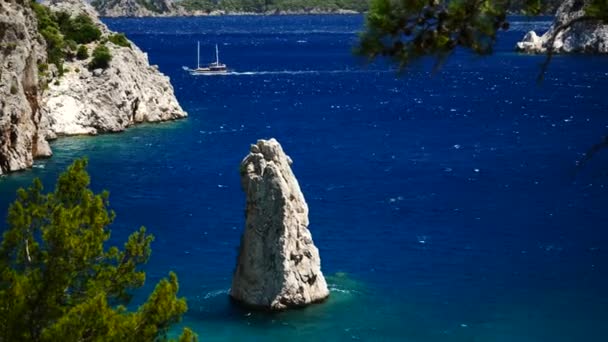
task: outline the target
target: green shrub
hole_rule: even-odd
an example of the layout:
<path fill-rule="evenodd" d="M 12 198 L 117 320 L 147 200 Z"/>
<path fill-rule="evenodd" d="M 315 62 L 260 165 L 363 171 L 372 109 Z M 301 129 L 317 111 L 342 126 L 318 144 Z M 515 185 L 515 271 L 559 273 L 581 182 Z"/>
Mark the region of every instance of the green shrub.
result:
<path fill-rule="evenodd" d="M 112 56 L 108 47 L 103 44 L 99 44 L 94 50 L 92 54 L 93 58 L 89 65 L 89 69 L 93 70 L 94 69 L 105 69 L 109 66 Z"/>
<path fill-rule="evenodd" d="M 31 6 L 34 11 L 37 18 L 38 24 L 38 29 L 40 30 L 50 26 L 54 26 L 57 30 L 59 28 L 55 19 L 51 12 L 47 7 L 36 2 L 32 0 Z"/>
<path fill-rule="evenodd" d="M 42 64 L 38 64 L 38 69 L 39 73 L 43 73 L 47 71 L 48 69 L 48 64 L 44 63 L 40 63 Z"/>
<path fill-rule="evenodd" d="M 62 33 L 56 16 L 45 6 L 34 1 L 30 4 L 36 15 L 38 23 L 38 31 L 45 40 L 47 48 L 47 61 L 52 64 L 56 64 L 60 76 L 63 75 L 63 63 L 66 58 L 66 54 L 64 50 L 66 47 L 66 42 Z"/>
<path fill-rule="evenodd" d="M 101 32 L 94 23 L 92 19 L 85 14 L 81 14 L 73 18 L 67 12 L 51 12 L 49 8 L 32 0 L 31 6 L 36 15 L 38 23 L 38 30 L 41 35 L 46 41 L 48 62 L 56 65 L 61 76 L 63 73 L 63 62 L 67 59 L 72 60 L 75 56 L 74 52 L 77 48 L 77 44 L 86 44 L 98 40 L 101 36 Z"/>
<path fill-rule="evenodd" d="M 77 43 L 82 44 L 86 44 L 98 40 L 101 36 L 101 32 L 93 22 L 91 18 L 84 14 L 81 14 L 72 19 L 67 15 L 60 12 L 57 15 L 59 26 L 66 40 L 72 40 Z"/>
<path fill-rule="evenodd" d="M 67 40 L 66 42 L 65 40 L 65 45 L 66 49 L 64 51 L 66 61 L 67 60 L 72 61 L 76 56 L 76 51 L 78 47 L 78 44 L 72 40 Z"/>
<path fill-rule="evenodd" d="M 78 47 L 78 45 L 75 41 L 71 40 L 66 40 L 65 43 L 66 48 L 71 51 L 76 51 Z M 65 41 L 65 38 L 64 39 Z"/>
<path fill-rule="evenodd" d="M 59 69 L 62 64 L 65 56 L 63 51 L 65 44 L 64 40 L 54 16 L 47 7 L 32 1 L 31 5 L 37 18 L 38 24 L 38 31 L 46 41 L 48 61 L 50 63 L 56 64 Z"/>
<path fill-rule="evenodd" d="M 15 85 L 11 85 L 10 89 L 10 93 L 13 95 L 17 94 L 18 90 L 16 86 Z"/>
<path fill-rule="evenodd" d="M 57 65 L 58 71 L 58 76 L 60 77 L 64 75 L 65 71 L 64 66 L 62 61 L 60 65 Z"/>
<path fill-rule="evenodd" d="M 59 31 L 55 27 L 49 26 L 40 31 L 47 44 L 47 54 L 49 62 L 55 64 L 59 67 L 62 63 L 65 58 L 65 54 L 63 50 L 65 45 L 63 37 Z"/>
<path fill-rule="evenodd" d="M 113 43 L 119 46 L 124 47 L 129 47 L 130 49 L 131 45 L 130 43 L 127 39 L 126 36 L 122 33 L 118 33 L 116 34 L 110 35 L 108 40 Z"/>
<path fill-rule="evenodd" d="M 76 58 L 79 60 L 84 60 L 88 58 L 89 58 L 89 54 L 88 49 L 85 45 L 80 45 L 78 49 L 76 54 Z"/>

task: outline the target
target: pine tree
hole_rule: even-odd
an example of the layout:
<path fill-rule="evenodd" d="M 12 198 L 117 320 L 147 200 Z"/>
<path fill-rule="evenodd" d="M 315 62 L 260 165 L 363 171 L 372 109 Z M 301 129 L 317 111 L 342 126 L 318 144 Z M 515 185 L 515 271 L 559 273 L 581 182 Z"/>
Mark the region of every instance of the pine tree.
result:
<path fill-rule="evenodd" d="M 108 228 L 116 215 L 109 209 L 108 192 L 96 194 L 89 188 L 90 178 L 86 170 L 87 160 L 76 160 L 59 178 L 54 192 L 44 194 L 41 180 L 35 179 L 29 189 L 18 189 L 16 201 L 9 208 L 6 228 L 0 247 L 0 341 L 148 341 L 167 340 L 168 328 L 179 320 L 187 308 L 185 298 L 177 298 L 178 286 L 177 276 L 173 273 L 158 283 L 146 302 L 133 312 L 126 309 L 133 292 L 144 284 L 146 274 L 139 268 L 150 258 L 152 237 L 143 226 L 130 236 L 122 249 L 104 246 L 111 235 Z M 186 328 L 179 341 L 197 341 L 196 335 Z"/>

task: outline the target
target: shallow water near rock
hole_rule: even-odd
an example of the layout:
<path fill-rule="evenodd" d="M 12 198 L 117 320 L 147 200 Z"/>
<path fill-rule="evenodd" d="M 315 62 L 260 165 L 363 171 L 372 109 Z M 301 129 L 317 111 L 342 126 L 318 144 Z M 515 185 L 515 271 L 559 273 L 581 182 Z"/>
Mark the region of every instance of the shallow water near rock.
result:
<path fill-rule="evenodd" d="M 511 30 L 501 35 L 495 55 L 481 58 L 459 51 L 431 78 L 432 60 L 416 64 L 399 78 L 385 63 L 365 64 L 350 53 L 362 24 L 361 16 L 244 17 L 105 20 L 112 29 L 125 32 L 172 81 L 178 98 L 190 117 L 183 121 L 134 127 L 123 134 L 60 139 L 52 144 L 55 157 L 37 162 L 33 170 L 0 178 L 0 207 L 4 214 L 17 188 L 40 176 L 49 189 L 55 178 L 74 158 L 88 155 L 94 190 L 109 189 L 112 207 L 119 215 L 112 227 L 112 241 L 119 244 L 132 231 L 143 224 L 156 236 L 144 294 L 172 269 L 177 272 L 190 309 L 183 321 L 207 341 L 312 341 L 316 340 L 417 341 L 605 341 L 608 336 L 608 226 L 608 152 L 602 150 L 581 169 L 575 162 L 606 133 L 608 122 L 608 58 L 587 56 L 559 56 L 554 59 L 542 84 L 535 83 L 542 57 L 513 54 L 513 46 L 530 29 L 549 26 L 547 19 L 515 19 Z M 238 167 L 252 142 L 268 137 L 276 137 L 294 162 L 292 167 L 310 207 L 310 229 L 332 294 L 327 302 L 301 310 L 272 314 L 250 311 L 233 306 L 227 296 L 244 221 L 244 196 L 240 189 Z M 235 71 L 225 76 L 192 76 L 182 69 L 196 64 L 196 42 L 200 40 L 205 61 L 212 60 L 214 43 L 220 44 L 220 59 Z"/>

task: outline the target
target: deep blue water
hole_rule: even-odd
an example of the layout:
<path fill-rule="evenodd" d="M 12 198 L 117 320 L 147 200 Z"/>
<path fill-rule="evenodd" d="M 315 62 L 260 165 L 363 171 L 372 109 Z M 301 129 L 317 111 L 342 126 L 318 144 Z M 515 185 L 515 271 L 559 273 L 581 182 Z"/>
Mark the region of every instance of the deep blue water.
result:
<path fill-rule="evenodd" d="M 555 57 L 542 84 L 535 83 L 542 57 L 513 54 L 512 46 L 529 29 L 549 26 L 546 20 L 515 19 L 511 30 L 501 35 L 495 55 L 481 58 L 458 51 L 437 74 L 431 75 L 432 60 L 420 62 L 399 76 L 384 63 L 367 64 L 350 54 L 363 20 L 358 16 L 301 16 L 297 17 L 233 17 L 106 20 L 110 28 L 126 32 L 172 80 L 178 99 L 191 116 L 179 122 L 139 126 L 119 135 L 67 138 L 53 142 L 54 158 L 36 163 L 34 170 L 0 178 L 0 209 L 12 202 L 15 189 L 40 176 L 50 189 L 54 179 L 75 157 L 89 156 L 94 189 L 110 189 L 112 208 L 117 212 L 112 241 L 118 243 L 141 224 L 155 235 L 146 291 L 172 269 L 177 272 L 190 309 L 183 321 L 197 331 L 203 340 L 300 341 L 330 340 L 403 341 L 604 341 L 608 340 L 608 152 L 602 151 L 580 169 L 575 164 L 608 131 L 608 58 L 584 56 Z M 310 207 L 310 226 L 333 294 L 328 302 L 302 310 L 272 315 L 240 310 L 228 302 L 227 295 L 243 223 L 244 196 L 239 186 L 238 165 L 256 139 L 276 137 L 294 161 L 293 167 Z M 197 40 L 201 41 L 205 61 L 213 59 L 213 44 L 220 43 L 221 59 L 236 71 L 226 76 L 191 76 L 181 68 L 195 66 Z"/>

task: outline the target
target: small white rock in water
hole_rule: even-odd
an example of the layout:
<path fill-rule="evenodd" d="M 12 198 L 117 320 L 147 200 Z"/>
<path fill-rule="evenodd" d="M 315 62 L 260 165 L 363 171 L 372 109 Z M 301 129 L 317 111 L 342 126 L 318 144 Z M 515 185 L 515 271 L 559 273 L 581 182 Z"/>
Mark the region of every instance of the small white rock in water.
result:
<path fill-rule="evenodd" d="M 281 310 L 306 305 L 326 299 L 330 294 L 324 277 L 321 271 L 319 253 L 313 242 L 308 226 L 308 208 L 298 183 L 290 167 L 292 162 L 275 139 L 257 141 L 257 145 L 252 145 L 249 153 L 241 163 L 240 170 L 242 187 L 246 195 L 246 226 L 241 242 L 239 254 L 230 292 L 232 298 L 244 304 L 270 310 Z"/>
<path fill-rule="evenodd" d="M 557 29 L 566 25 L 570 26 L 557 34 L 553 43 L 553 52 L 558 53 L 571 53 L 575 52 L 592 53 L 608 53 L 608 25 L 590 20 L 577 22 L 573 22 L 587 15 L 586 9 L 591 0 L 566 0 L 562 2 L 555 15 L 555 20 L 547 32 L 540 37 L 533 31 L 528 32 L 524 37 L 522 41 L 516 44 L 516 50 L 528 53 L 546 53 L 549 44 Z"/>

